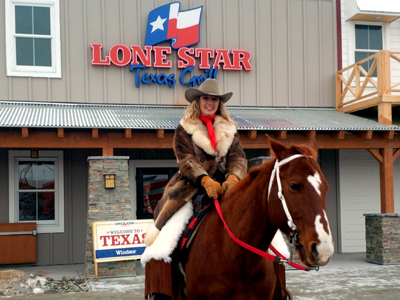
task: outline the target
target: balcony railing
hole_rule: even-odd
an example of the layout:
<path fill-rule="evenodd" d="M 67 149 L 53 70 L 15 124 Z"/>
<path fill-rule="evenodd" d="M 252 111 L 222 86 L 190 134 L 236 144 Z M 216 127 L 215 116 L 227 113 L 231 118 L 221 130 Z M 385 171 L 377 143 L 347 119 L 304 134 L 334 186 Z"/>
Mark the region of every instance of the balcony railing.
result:
<path fill-rule="evenodd" d="M 392 125 L 392 105 L 400 105 L 400 52 L 394 52 L 387 50 L 382 50 L 348 67 L 336 72 L 336 110 L 344 112 L 353 112 L 376 106 L 378 107 L 378 122 L 385 124 Z M 370 67 L 368 71 L 361 65 L 369 61 Z"/>

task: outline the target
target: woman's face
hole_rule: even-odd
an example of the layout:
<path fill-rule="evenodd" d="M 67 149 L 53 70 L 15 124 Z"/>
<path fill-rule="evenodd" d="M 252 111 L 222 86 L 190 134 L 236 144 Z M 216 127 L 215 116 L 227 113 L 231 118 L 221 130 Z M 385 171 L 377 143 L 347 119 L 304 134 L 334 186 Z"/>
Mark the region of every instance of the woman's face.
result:
<path fill-rule="evenodd" d="M 219 97 L 210 95 L 202 95 L 204 96 L 200 96 L 200 102 L 199 100 L 200 108 L 200 113 L 204 116 L 208 116 L 206 117 L 212 116 L 215 114 L 218 109 L 220 101 Z"/>

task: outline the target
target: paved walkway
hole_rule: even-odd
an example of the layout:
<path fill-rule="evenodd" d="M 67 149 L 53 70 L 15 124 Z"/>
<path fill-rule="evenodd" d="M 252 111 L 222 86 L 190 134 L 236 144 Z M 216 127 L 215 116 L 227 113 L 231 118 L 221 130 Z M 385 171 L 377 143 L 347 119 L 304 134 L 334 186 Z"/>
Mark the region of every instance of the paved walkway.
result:
<path fill-rule="evenodd" d="M 365 254 L 335 254 L 329 264 L 318 271 L 307 272 L 295 270 L 287 270 L 287 285 L 296 300 L 333 300 L 344 299 L 349 300 L 368 299 L 391 300 L 400 299 L 400 265 L 384 266 L 365 263 Z M 107 300 L 111 299 L 118 300 L 143 300 L 144 274 L 136 277 L 100 278 L 97 282 L 89 278 L 92 292 L 86 293 L 50 294 L 17 297 L 18 300 L 27 299 L 86 299 Z M 34 274 L 40 274 L 58 279 L 65 275 L 77 276 L 77 269 L 83 278 L 84 265 L 71 265 L 67 266 L 36 267 L 18 268 L 17 269 Z M 143 274 L 143 270 L 138 270 L 139 274 Z M 5 269 L 1 266 L 0 270 Z"/>

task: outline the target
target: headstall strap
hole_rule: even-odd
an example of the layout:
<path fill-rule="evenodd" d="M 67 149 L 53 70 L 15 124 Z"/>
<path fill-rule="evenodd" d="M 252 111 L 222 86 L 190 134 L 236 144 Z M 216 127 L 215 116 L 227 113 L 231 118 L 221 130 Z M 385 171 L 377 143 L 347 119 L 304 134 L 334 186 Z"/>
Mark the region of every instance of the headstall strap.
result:
<path fill-rule="evenodd" d="M 268 202 L 271 189 L 273 184 L 273 180 L 275 179 L 275 174 L 278 187 L 278 196 L 281 201 L 283 208 L 288 220 L 288 226 L 291 228 L 292 232 L 297 232 L 297 228 L 288 209 L 285 198 L 282 192 L 282 186 L 279 174 L 280 169 L 278 168 L 281 166 L 297 158 L 304 157 L 304 155 L 300 154 L 296 154 L 280 161 L 276 160 L 273 171 L 272 171 L 269 184 L 268 191 Z"/>

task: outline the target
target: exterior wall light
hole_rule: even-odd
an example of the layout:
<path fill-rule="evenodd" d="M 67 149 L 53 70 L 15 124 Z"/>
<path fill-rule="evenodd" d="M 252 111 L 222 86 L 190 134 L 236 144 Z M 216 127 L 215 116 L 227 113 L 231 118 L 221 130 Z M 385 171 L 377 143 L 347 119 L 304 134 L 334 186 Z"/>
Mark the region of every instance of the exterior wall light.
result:
<path fill-rule="evenodd" d="M 105 173 L 107 174 L 103 174 L 104 178 L 104 182 L 105 186 L 103 186 L 107 189 L 111 189 L 115 188 L 115 174 L 113 173 Z"/>
<path fill-rule="evenodd" d="M 38 150 L 39 149 L 31 149 L 31 158 L 38 158 L 39 157 Z"/>

